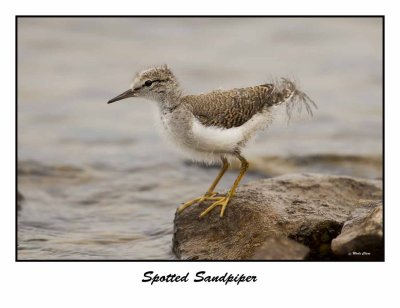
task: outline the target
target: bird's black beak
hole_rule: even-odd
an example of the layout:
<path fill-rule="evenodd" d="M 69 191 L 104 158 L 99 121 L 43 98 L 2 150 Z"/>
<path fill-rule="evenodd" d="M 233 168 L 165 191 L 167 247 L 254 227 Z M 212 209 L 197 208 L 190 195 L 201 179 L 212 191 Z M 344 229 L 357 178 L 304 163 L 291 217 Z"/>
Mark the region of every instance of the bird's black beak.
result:
<path fill-rule="evenodd" d="M 137 96 L 136 95 L 136 93 L 131 89 L 129 89 L 121 94 L 109 100 L 107 103 L 108 104 L 124 99 L 131 97 Z"/>

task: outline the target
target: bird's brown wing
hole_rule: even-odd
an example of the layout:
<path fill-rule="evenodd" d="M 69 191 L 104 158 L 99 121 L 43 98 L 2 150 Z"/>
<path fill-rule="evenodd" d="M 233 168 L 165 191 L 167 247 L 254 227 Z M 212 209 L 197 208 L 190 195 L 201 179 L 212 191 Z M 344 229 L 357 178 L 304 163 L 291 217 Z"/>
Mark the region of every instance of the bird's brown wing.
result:
<path fill-rule="evenodd" d="M 183 97 L 182 101 L 191 111 L 194 115 L 203 125 L 210 126 L 214 126 L 224 128 L 229 128 L 241 126 L 249 120 L 256 114 L 265 110 L 265 106 L 273 106 L 272 94 L 274 87 L 271 83 L 257 86 L 226 91 L 214 91 L 209 93 L 197 95 L 191 95 Z"/>

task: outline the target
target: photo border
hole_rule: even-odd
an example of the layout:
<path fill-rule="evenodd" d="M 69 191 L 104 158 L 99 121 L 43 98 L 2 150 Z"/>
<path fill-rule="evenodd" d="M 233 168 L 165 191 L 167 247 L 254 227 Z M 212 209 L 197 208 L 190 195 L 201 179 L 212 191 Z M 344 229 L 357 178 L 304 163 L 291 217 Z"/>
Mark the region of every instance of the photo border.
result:
<path fill-rule="evenodd" d="M 15 124 L 15 189 L 15 262 L 161 262 L 255 262 L 328 262 L 385 262 L 385 167 L 385 15 L 15 15 Z M 18 259 L 18 210 L 17 206 L 18 200 L 18 20 L 25 18 L 380 18 L 382 21 L 382 113 L 382 185 L 383 231 L 383 260 L 196 260 L 142 259 L 138 260 L 132 259 L 106 259 L 102 260 L 60 259 Z"/>

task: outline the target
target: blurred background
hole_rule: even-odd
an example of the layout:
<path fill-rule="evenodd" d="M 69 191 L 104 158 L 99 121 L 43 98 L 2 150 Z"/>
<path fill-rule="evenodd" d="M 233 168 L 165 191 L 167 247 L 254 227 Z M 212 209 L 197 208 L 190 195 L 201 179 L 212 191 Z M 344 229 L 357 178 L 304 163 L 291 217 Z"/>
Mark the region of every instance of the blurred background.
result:
<path fill-rule="evenodd" d="M 18 229 L 18 259 L 172 259 L 172 224 L 176 207 L 185 201 L 203 194 L 217 173 L 218 166 L 207 167 L 188 161 L 162 139 L 156 124 L 157 110 L 152 102 L 141 99 L 130 99 L 107 106 L 106 101 L 128 89 L 135 72 L 154 65 L 169 64 L 187 94 L 195 94 L 219 88 L 225 89 L 250 86 L 265 83 L 276 77 L 294 77 L 306 93 L 317 103 L 319 108 L 312 119 L 305 114 L 295 115 L 288 126 L 284 108 L 276 114 L 273 124 L 249 145 L 244 153 L 251 163 L 251 170 L 242 182 L 293 172 L 318 172 L 381 179 L 382 169 L 382 24 L 379 18 L 18 18 L 18 186 L 19 194 Z M 227 189 L 234 181 L 238 171 L 231 170 L 220 184 L 219 192 Z"/>

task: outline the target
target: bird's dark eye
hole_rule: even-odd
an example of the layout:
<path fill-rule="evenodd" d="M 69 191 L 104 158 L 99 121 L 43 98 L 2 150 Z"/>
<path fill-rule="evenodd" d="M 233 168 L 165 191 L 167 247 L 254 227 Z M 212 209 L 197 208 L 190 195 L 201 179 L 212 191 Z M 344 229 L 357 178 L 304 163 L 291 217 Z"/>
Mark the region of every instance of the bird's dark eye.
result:
<path fill-rule="evenodd" d="M 151 80 L 147 80 L 146 82 L 145 80 L 145 86 L 150 87 L 151 86 L 153 82 Z"/>

